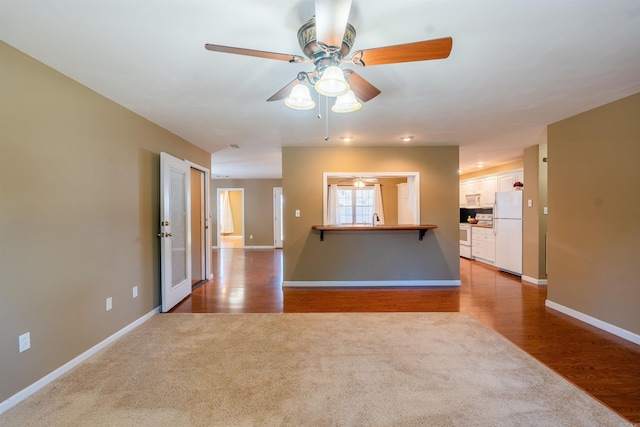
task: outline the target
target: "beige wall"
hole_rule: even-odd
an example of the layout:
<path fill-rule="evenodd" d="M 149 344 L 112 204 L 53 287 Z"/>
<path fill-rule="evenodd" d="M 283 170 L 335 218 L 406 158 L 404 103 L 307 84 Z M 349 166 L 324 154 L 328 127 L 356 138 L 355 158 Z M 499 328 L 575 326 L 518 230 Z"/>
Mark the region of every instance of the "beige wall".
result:
<path fill-rule="evenodd" d="M 210 163 L 209 154 L 3 43 L 0 43 L 0 207 L 0 403 L 160 305 L 158 228 L 159 224 L 159 152 L 164 151 L 204 166 Z M 31 332 L 31 349 L 18 354 L 18 335 Z M 107 313 L 105 306 L 106 297 L 113 297 L 113 309 Z M 132 286 L 139 286 L 139 298 L 132 299 Z"/>
<path fill-rule="evenodd" d="M 274 246 L 273 199 L 273 188 L 282 186 L 282 180 L 278 179 L 214 179 L 212 182 L 212 200 L 218 201 L 216 196 L 218 188 L 240 188 L 244 189 L 244 204 L 245 246 Z M 218 210 L 214 204 L 212 225 L 216 226 L 218 222 L 217 215 Z M 214 233 L 214 245 L 217 245 L 217 233 Z M 249 235 L 253 235 L 253 239 L 249 239 Z"/>
<path fill-rule="evenodd" d="M 640 166 L 640 93 L 552 124 L 548 127 L 549 227 L 548 299 L 554 302 L 640 335 L 640 264 L 639 260 L 640 224 L 638 218 L 640 211 Z"/>
<path fill-rule="evenodd" d="M 283 147 L 283 192 L 285 201 L 284 216 L 284 281 L 375 281 L 398 280 L 459 280 L 459 250 L 458 151 L 457 147 Z M 323 223 L 322 172 L 343 172 L 345 171 L 402 172 L 420 172 L 421 198 L 421 223 L 439 225 L 438 230 L 428 232 L 423 241 L 418 240 L 417 232 L 354 232 L 326 233 L 322 243 L 318 233 L 311 230 L 311 225 Z M 302 211 L 300 217 L 295 217 L 295 209 Z"/>
<path fill-rule="evenodd" d="M 524 150 L 524 179 L 525 185 L 523 191 L 523 275 L 541 281 L 546 280 L 546 245 L 547 217 L 544 213 L 544 207 L 548 206 L 547 191 L 547 164 L 545 160 L 547 156 L 546 131 L 540 144 Z M 528 206 L 527 200 L 531 200 L 531 206 Z"/>

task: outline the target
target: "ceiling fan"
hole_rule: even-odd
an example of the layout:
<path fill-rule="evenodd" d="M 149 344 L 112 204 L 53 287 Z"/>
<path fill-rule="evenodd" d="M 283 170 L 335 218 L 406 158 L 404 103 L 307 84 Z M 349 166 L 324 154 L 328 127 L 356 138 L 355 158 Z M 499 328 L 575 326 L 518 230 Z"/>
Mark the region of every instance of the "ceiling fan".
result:
<path fill-rule="evenodd" d="M 338 181 L 339 184 L 343 184 L 346 183 L 353 186 L 358 187 L 364 187 L 369 184 L 374 184 L 378 182 L 378 179 L 374 177 L 354 177 L 354 178 L 342 180 Z"/>
<path fill-rule="evenodd" d="M 298 63 L 314 63 L 315 69 L 310 72 L 300 72 L 296 78 L 269 98 L 267 101 L 274 101 L 286 98 L 285 103 L 292 108 L 301 109 L 311 109 L 316 105 L 310 96 L 307 84 L 313 85 L 321 95 L 338 97 L 332 110 L 336 112 L 348 112 L 358 110 L 360 105 L 354 95 L 365 103 L 380 94 L 380 90 L 351 69 L 341 69 L 337 66 L 346 61 L 360 67 L 448 58 L 452 47 L 452 38 L 450 37 L 356 51 L 347 58 L 355 41 L 356 33 L 355 29 L 348 21 L 352 0 L 315 0 L 315 16 L 299 28 L 297 36 L 299 44 L 306 58 L 300 55 L 276 53 L 256 50 L 211 44 L 204 45 L 207 50 Z"/>

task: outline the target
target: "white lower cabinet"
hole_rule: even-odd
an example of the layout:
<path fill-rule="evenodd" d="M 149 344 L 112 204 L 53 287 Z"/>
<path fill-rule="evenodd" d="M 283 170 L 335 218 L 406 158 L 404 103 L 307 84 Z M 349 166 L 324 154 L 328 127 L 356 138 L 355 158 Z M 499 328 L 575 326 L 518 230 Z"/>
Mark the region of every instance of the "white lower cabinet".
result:
<path fill-rule="evenodd" d="M 495 260 L 495 237 L 493 233 L 493 229 L 475 226 L 472 226 L 472 257 L 478 261 L 493 265 Z"/>

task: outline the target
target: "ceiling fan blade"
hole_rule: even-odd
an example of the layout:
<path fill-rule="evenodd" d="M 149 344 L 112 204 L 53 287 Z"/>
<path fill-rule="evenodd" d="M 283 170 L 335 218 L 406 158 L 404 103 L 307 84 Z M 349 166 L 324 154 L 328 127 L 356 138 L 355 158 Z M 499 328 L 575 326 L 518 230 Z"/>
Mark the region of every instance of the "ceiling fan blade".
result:
<path fill-rule="evenodd" d="M 448 57 L 452 48 L 452 37 L 417 42 L 391 46 L 376 48 L 355 52 L 352 57 L 354 64 L 362 66 L 366 66 L 397 63 L 439 59 L 443 59 Z"/>
<path fill-rule="evenodd" d="M 352 70 L 348 69 L 344 70 L 344 75 L 348 78 L 349 84 L 351 89 L 357 97 L 359 99 L 363 102 L 366 102 L 380 94 L 380 90 Z"/>
<path fill-rule="evenodd" d="M 301 56 L 297 55 L 276 53 L 256 50 L 233 47 L 211 44 L 205 44 L 205 48 L 211 51 L 235 54 L 240 55 L 257 57 L 285 61 L 295 63 L 303 62 L 306 60 Z"/>
<path fill-rule="evenodd" d="M 288 96 L 293 88 L 296 84 L 301 83 L 299 79 L 296 78 L 291 82 L 277 92 L 268 99 L 267 98 L 267 102 L 282 100 Z"/>
<path fill-rule="evenodd" d="M 318 42 L 330 47 L 341 48 L 351 7 L 352 0 L 316 0 L 315 5 L 316 39 Z"/>

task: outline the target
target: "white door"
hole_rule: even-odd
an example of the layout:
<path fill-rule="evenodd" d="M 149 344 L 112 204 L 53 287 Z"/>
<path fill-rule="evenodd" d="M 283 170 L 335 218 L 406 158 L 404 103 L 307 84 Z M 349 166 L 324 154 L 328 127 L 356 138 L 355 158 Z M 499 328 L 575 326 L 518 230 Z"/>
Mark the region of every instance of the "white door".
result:
<path fill-rule="evenodd" d="M 282 187 L 275 187 L 273 190 L 274 221 L 274 248 L 283 248 L 283 227 L 282 218 L 283 206 L 283 202 Z"/>
<path fill-rule="evenodd" d="M 160 178 L 160 214 L 161 226 L 159 236 L 161 240 L 161 274 L 162 312 L 167 312 L 191 293 L 190 206 L 190 166 L 184 161 L 176 158 L 166 153 L 161 153 Z"/>

